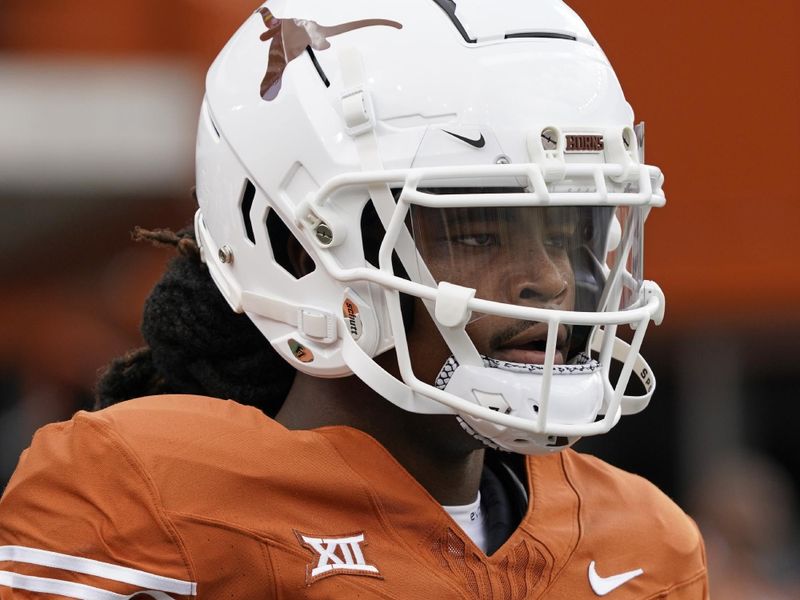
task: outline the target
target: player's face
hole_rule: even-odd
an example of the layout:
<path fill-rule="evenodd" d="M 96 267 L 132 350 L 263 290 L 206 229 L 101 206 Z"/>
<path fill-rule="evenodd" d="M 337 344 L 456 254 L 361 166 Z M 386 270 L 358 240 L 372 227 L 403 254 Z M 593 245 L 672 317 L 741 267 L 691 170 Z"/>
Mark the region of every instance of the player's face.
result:
<path fill-rule="evenodd" d="M 566 310 L 575 309 L 575 278 L 572 261 L 577 245 L 579 221 L 575 210 L 566 208 L 501 208 L 415 209 L 413 220 L 415 241 L 426 264 L 437 283 L 443 281 L 476 289 L 476 297 L 521 306 Z M 474 314 L 466 330 L 480 353 L 497 359 L 525 363 L 543 363 L 547 332 L 547 324 L 486 315 Z M 433 362 L 437 371 L 449 355 L 449 349 L 436 347 L 433 341 L 441 339 L 424 307 L 416 311 L 417 320 L 409 338 L 415 370 L 425 368 L 427 378 Z M 559 365 L 565 362 L 569 345 L 569 329 L 561 326 L 555 360 Z M 420 344 L 424 350 L 415 349 Z"/>

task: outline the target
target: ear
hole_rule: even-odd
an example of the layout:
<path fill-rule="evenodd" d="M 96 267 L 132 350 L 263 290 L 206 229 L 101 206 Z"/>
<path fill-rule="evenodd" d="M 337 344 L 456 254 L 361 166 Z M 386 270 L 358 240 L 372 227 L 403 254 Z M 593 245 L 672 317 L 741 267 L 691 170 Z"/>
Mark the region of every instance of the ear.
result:
<path fill-rule="evenodd" d="M 293 274 L 299 279 L 309 274 L 315 270 L 316 266 L 313 260 L 295 237 L 290 235 L 287 241 L 287 255 L 292 268 Z"/>

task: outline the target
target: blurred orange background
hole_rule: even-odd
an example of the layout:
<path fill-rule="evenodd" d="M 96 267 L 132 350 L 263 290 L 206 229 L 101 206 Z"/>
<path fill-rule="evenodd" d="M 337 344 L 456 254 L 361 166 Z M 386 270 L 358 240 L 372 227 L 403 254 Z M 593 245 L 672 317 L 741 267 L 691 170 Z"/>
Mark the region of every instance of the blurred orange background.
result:
<path fill-rule="evenodd" d="M 647 161 L 662 167 L 666 175 L 668 207 L 654 214 L 648 228 L 648 272 L 663 284 L 672 325 L 698 319 L 736 319 L 743 328 L 770 321 L 786 326 L 786 321 L 800 322 L 800 272 L 796 260 L 796 229 L 800 221 L 800 192 L 793 174 L 800 157 L 800 36 L 800 3 L 792 0 L 672 2 L 623 0 L 611 2 L 573 0 L 569 3 L 584 17 L 614 65 L 638 117 L 647 120 Z"/>
<path fill-rule="evenodd" d="M 800 270 L 795 263 L 795 228 L 800 221 L 800 199 L 792 173 L 800 158 L 800 75 L 800 37 L 795 34 L 800 21 L 800 4 L 792 0 L 675 2 L 571 0 L 570 5 L 583 16 L 615 66 L 638 118 L 647 121 L 648 161 L 661 167 L 667 175 L 668 208 L 655 213 L 648 226 L 648 274 L 660 282 L 668 295 L 668 328 L 690 320 L 710 318 L 765 321 L 800 322 Z M 109 4 L 98 0 L 38 1 L 5 0 L 0 25 L 0 50 L 30 57 L 180 58 L 188 62 L 199 82 L 215 54 L 257 3 L 250 0 L 118 0 Z"/>
<path fill-rule="evenodd" d="M 649 334 L 647 354 L 662 379 L 652 408 L 588 448 L 653 479 L 680 499 L 737 494 L 736 482 L 703 489 L 718 463 L 736 456 L 764 458 L 763 473 L 781 472 L 788 498 L 794 498 L 800 478 L 800 443 L 792 426 L 800 417 L 797 388 L 796 341 L 800 336 L 800 272 L 795 251 L 800 223 L 800 191 L 794 169 L 800 162 L 800 4 L 795 0 L 737 1 L 567 0 L 585 20 L 613 63 L 638 119 L 647 122 L 647 162 L 661 167 L 666 175 L 667 207 L 652 213 L 647 230 L 646 275 L 663 286 L 668 301 L 665 325 Z M 189 132 L 174 140 L 174 176 L 161 186 L 130 188 L 75 186 L 61 190 L 31 177 L 30 184 L 3 182 L 0 163 L 0 275 L 3 279 L 0 312 L 0 403 L 0 486 L 35 427 L 89 406 L 96 370 L 114 356 L 142 343 L 138 331 L 142 303 L 168 258 L 166 251 L 133 245 L 128 235 L 134 225 L 179 227 L 189 222 L 193 213 L 191 128 L 201 100 L 204 71 L 229 36 L 259 4 L 251 0 L 69 0 L 5 0 L 0 7 L 0 106 L 5 86 L 28 85 L 15 75 L 45 67 L 51 72 L 83 65 L 114 65 L 124 86 L 125 68 L 168 64 L 175 99 L 175 126 Z M 730 584 L 717 597 L 728 599 L 766 597 L 767 588 L 748 588 L 757 578 L 778 580 L 789 576 L 756 573 L 749 579 L 748 567 L 717 564 Z M 724 538 L 727 525 L 701 501 L 693 501 L 708 538 Z M 0 159 L 16 156 L 3 131 L 18 117 L 6 109 L 0 116 Z M 36 166 L 43 175 L 60 160 L 58 155 Z M 55 85 L 48 91 L 56 97 L 67 90 Z M 794 532 L 797 520 L 777 526 Z M 775 549 L 756 549 L 765 556 Z"/>

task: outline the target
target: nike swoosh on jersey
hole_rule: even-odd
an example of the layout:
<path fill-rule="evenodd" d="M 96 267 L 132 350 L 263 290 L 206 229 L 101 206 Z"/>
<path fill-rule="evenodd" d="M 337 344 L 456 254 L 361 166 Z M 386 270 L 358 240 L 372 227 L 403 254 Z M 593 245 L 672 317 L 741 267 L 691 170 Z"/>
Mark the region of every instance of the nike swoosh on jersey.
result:
<path fill-rule="evenodd" d="M 595 594 L 599 596 L 604 596 L 644 573 L 642 568 L 606 577 L 599 576 L 596 570 L 596 565 L 595 561 L 591 561 L 588 571 L 589 582 Z"/>
<path fill-rule="evenodd" d="M 485 139 L 482 133 L 479 138 L 474 140 L 460 135 L 446 130 L 442 130 L 446 133 L 476 148 L 483 148 L 485 145 Z"/>

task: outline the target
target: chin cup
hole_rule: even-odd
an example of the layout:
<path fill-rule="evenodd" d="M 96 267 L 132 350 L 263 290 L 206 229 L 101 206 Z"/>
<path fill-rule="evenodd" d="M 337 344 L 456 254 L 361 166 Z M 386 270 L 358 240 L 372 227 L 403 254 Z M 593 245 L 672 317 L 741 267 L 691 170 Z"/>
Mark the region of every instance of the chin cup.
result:
<path fill-rule="evenodd" d="M 450 357 L 441 370 L 435 382 L 436 387 L 468 401 L 501 413 L 516 416 L 542 425 L 542 433 L 523 432 L 464 414 L 458 416 L 459 421 L 466 431 L 489 446 L 497 449 L 524 454 L 542 454 L 560 451 L 576 442 L 579 436 L 567 437 L 548 433 L 548 429 L 553 426 L 588 424 L 594 422 L 602 406 L 604 385 L 600 363 L 580 354 L 574 364 L 554 366 L 549 393 L 543 392 L 544 366 L 536 364 L 516 363 L 483 357 L 484 366 L 459 365 L 454 357 Z M 545 403 L 541 400 L 546 396 L 550 398 Z"/>

